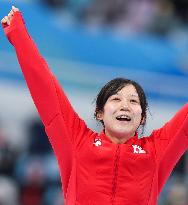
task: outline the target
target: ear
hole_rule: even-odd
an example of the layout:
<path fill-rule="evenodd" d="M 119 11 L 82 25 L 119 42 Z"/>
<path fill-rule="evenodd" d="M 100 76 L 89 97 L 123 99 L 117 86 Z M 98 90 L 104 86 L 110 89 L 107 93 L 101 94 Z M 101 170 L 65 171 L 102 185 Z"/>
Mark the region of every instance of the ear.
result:
<path fill-rule="evenodd" d="M 144 125 L 146 121 L 146 117 L 143 117 L 143 118 L 140 123 L 140 125 Z"/>
<path fill-rule="evenodd" d="M 102 121 L 103 119 L 103 112 L 101 111 L 97 113 L 97 120 Z"/>

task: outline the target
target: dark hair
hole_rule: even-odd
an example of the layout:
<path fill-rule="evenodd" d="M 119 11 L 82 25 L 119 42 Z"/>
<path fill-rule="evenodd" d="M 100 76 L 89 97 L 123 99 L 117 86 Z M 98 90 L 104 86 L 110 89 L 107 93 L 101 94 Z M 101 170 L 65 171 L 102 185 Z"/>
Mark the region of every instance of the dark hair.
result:
<path fill-rule="evenodd" d="M 103 112 L 104 106 L 109 97 L 115 94 L 127 85 L 133 85 L 135 88 L 138 94 L 142 111 L 141 117 L 141 121 L 143 121 L 142 125 L 143 129 L 142 130 L 142 135 L 143 133 L 145 124 L 146 124 L 147 111 L 148 105 L 145 93 L 141 86 L 136 82 L 132 80 L 124 78 L 116 78 L 110 81 L 103 87 L 102 88 L 98 94 L 96 100 L 96 106 L 94 115 L 96 120 L 99 112 Z M 103 121 L 99 121 L 103 124 L 104 127 L 104 125 Z"/>

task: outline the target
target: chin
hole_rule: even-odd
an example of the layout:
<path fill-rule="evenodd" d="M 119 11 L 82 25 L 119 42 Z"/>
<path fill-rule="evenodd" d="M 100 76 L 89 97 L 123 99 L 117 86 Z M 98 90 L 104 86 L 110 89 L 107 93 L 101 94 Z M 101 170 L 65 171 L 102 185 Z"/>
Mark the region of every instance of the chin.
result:
<path fill-rule="evenodd" d="M 116 131 L 116 136 L 119 138 L 123 138 L 127 136 L 133 136 L 135 135 L 131 133 L 133 132 L 129 132 L 126 130 L 127 131 L 123 130 L 120 130 Z M 134 133 L 135 133 L 135 132 L 134 131 Z"/>

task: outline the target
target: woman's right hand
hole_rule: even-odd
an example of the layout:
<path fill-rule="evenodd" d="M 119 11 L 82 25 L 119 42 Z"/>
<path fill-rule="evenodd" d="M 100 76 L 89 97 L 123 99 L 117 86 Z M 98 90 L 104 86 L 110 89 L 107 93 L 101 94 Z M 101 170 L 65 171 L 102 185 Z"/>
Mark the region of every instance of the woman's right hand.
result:
<path fill-rule="evenodd" d="M 12 7 L 12 8 L 8 15 L 4 17 L 1 21 L 1 22 L 3 26 L 9 26 L 11 24 L 12 18 L 15 12 L 19 11 L 19 9 L 13 6 Z"/>

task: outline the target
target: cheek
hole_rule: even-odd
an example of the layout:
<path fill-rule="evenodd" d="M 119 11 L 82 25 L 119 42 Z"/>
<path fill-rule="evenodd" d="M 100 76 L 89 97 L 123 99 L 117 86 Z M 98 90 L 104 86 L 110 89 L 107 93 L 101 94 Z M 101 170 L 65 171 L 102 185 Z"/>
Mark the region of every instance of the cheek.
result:
<path fill-rule="evenodd" d="M 137 119 L 141 119 L 142 115 L 142 109 L 141 108 L 137 108 L 134 110 L 134 114 L 136 118 L 137 116 Z"/>
<path fill-rule="evenodd" d="M 114 113 L 115 109 L 113 105 L 111 104 L 107 104 L 104 108 L 104 113 L 107 115 L 112 115 Z"/>

